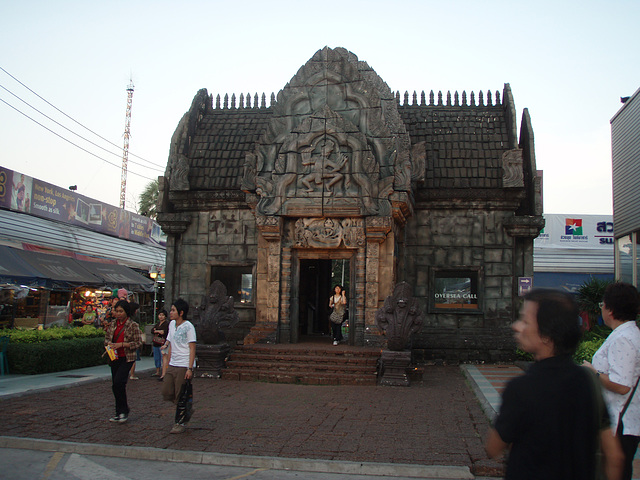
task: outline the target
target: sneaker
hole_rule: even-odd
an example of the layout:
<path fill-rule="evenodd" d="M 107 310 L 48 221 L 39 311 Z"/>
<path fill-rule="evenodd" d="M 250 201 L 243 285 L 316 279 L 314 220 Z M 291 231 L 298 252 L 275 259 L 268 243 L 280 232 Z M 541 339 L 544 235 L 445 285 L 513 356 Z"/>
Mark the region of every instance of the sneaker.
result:
<path fill-rule="evenodd" d="M 185 426 L 181 424 L 175 424 L 171 430 L 170 433 L 172 434 L 176 434 L 183 433 L 185 430 Z"/>
<path fill-rule="evenodd" d="M 333 345 L 336 346 L 338 345 L 338 341 L 333 341 Z"/>
<path fill-rule="evenodd" d="M 108 420 L 111 422 L 116 423 L 123 423 L 127 422 L 128 419 L 128 415 L 123 413 L 116 415 Z"/>

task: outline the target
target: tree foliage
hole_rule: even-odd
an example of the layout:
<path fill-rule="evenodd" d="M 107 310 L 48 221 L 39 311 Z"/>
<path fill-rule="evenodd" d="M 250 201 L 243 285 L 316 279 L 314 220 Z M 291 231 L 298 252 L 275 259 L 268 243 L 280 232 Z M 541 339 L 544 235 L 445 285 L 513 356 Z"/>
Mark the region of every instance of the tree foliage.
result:
<path fill-rule="evenodd" d="M 157 213 L 156 208 L 159 192 L 159 185 L 157 180 L 153 180 L 146 186 L 144 190 L 139 197 L 139 213 L 150 218 L 155 219 Z"/>

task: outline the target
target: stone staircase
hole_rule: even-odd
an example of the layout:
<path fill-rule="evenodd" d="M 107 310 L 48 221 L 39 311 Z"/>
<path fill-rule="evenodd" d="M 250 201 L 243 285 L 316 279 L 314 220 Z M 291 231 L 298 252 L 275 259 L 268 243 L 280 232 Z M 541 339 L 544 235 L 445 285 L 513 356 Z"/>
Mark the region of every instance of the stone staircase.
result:
<path fill-rule="evenodd" d="M 376 385 L 377 377 L 377 365 L 380 354 L 380 349 L 342 345 L 336 346 L 329 344 L 300 344 L 258 344 L 237 346 L 230 355 L 222 372 L 222 378 L 230 380 L 257 381 L 276 383 L 319 385 Z"/>

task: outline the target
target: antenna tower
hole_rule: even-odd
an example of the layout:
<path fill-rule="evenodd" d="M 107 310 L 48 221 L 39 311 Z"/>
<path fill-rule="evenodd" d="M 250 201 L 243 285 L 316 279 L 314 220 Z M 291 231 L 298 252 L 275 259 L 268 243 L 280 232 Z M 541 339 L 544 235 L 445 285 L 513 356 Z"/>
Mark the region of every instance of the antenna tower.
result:
<path fill-rule="evenodd" d="M 132 100 L 134 89 L 134 85 L 131 78 L 127 90 L 127 98 L 126 117 L 124 137 L 123 155 L 121 177 L 120 200 L 120 208 L 125 209 L 126 186 L 128 162 L 129 143 L 131 116 Z"/>

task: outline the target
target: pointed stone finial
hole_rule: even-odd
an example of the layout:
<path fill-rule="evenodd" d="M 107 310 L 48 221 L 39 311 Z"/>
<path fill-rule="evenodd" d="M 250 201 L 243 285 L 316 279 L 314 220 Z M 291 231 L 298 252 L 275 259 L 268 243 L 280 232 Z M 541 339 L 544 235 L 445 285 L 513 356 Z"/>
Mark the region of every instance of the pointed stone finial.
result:
<path fill-rule="evenodd" d="M 225 94 L 224 99 L 224 101 L 223 108 L 226 109 L 228 108 L 229 98 L 228 94 Z"/>
<path fill-rule="evenodd" d="M 471 100 L 471 106 L 475 106 L 476 105 L 475 100 L 475 92 L 471 92 L 470 96 Z"/>
<path fill-rule="evenodd" d="M 425 107 L 426 101 L 424 89 L 421 93 L 421 101 L 420 105 Z"/>
<path fill-rule="evenodd" d="M 216 109 L 220 109 L 221 108 L 220 103 L 220 95 L 219 93 L 216 97 Z"/>
<path fill-rule="evenodd" d="M 418 104 L 417 101 L 417 92 L 414 90 L 412 98 L 412 103 L 413 101 L 412 105 L 416 105 Z"/>
<path fill-rule="evenodd" d="M 443 104 L 442 91 L 439 91 L 438 94 L 438 106 L 443 106 Z"/>
<path fill-rule="evenodd" d="M 449 91 L 447 91 L 447 106 L 451 106 L 451 92 Z"/>
<path fill-rule="evenodd" d="M 246 100 L 246 108 L 249 109 L 251 108 L 251 97 L 250 93 L 247 93 Z"/>
<path fill-rule="evenodd" d="M 236 96 L 234 92 L 231 97 L 231 108 L 234 109 L 236 108 Z"/>
<path fill-rule="evenodd" d="M 409 105 L 409 96 L 408 91 L 405 91 L 404 96 L 404 104 L 405 106 Z"/>
<path fill-rule="evenodd" d="M 467 106 L 467 95 L 466 90 L 463 90 L 462 97 L 462 104 L 463 106 Z"/>
<path fill-rule="evenodd" d="M 458 91 L 455 91 L 454 96 L 454 102 L 455 106 L 459 106 L 459 95 Z"/>
<path fill-rule="evenodd" d="M 244 95 L 245 94 L 241 93 L 239 99 L 239 108 L 242 109 L 244 108 Z"/>
<path fill-rule="evenodd" d="M 487 104 L 488 106 L 492 106 L 492 94 L 491 90 L 488 90 L 487 95 Z"/>
<path fill-rule="evenodd" d="M 275 93 L 272 92 L 271 94 L 270 105 L 271 106 L 275 105 L 276 101 Z"/>
<path fill-rule="evenodd" d="M 480 89 L 479 94 L 478 101 L 480 106 L 484 106 L 484 97 L 482 89 L 481 91 Z"/>
<path fill-rule="evenodd" d="M 434 93 L 432 89 L 430 92 L 429 99 L 429 105 L 431 105 L 431 106 L 435 105 L 434 97 Z"/>
<path fill-rule="evenodd" d="M 261 108 L 266 108 L 266 96 L 264 92 L 263 91 L 261 102 Z"/>
<path fill-rule="evenodd" d="M 253 102 L 254 108 L 259 108 L 259 98 L 257 92 L 256 92 L 254 96 L 254 104 Z"/>
<path fill-rule="evenodd" d="M 500 93 L 497 89 L 496 91 L 496 105 L 501 105 L 500 94 Z"/>

